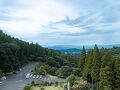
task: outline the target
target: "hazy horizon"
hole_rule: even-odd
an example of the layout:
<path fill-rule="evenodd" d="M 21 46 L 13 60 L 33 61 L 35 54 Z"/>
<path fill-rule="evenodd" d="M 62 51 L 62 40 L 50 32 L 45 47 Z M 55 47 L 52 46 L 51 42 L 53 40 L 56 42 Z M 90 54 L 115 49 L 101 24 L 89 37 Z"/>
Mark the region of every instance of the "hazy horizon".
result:
<path fill-rule="evenodd" d="M 43 46 L 67 45 L 72 45 L 76 46 L 85 45 L 95 45 L 93 44 L 103 45 L 120 44 L 120 39 L 119 41 L 120 35 L 120 1 L 116 0 L 99 0 L 101 1 L 95 0 L 58 0 L 8 0 L 0 0 L 0 29 L 4 32 L 17 38 L 30 42 L 38 43 Z"/>

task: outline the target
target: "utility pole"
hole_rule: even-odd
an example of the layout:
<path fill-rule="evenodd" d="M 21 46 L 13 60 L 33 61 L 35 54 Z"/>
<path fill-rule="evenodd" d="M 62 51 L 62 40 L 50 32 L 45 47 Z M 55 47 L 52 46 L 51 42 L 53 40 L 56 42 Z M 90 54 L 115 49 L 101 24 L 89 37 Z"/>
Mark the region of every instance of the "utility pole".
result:
<path fill-rule="evenodd" d="M 70 84 L 69 80 L 67 84 L 68 90 L 70 90 Z"/>

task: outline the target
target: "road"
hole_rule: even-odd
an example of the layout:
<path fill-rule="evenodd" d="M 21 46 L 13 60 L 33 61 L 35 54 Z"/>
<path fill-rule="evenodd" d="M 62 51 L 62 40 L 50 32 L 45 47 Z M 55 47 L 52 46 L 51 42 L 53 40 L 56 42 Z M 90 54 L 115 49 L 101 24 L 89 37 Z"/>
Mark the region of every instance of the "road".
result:
<path fill-rule="evenodd" d="M 0 90 L 23 90 L 23 87 L 27 84 L 32 82 L 33 81 L 37 81 L 37 82 L 41 81 L 54 82 L 64 82 L 64 79 L 57 78 L 53 78 L 47 77 L 45 76 L 40 79 L 36 79 L 30 78 L 31 79 L 26 79 L 26 74 L 31 72 L 31 70 L 35 67 L 37 63 L 33 63 L 29 64 L 25 67 L 19 72 L 17 72 L 17 74 L 12 75 L 8 76 L 6 80 L 2 82 L 4 83 L 0 84 Z"/>
<path fill-rule="evenodd" d="M 13 75 L 8 76 L 6 80 L 4 80 L 2 84 L 0 86 L 0 90 L 23 90 L 24 85 L 28 83 L 31 83 L 32 80 L 31 79 L 27 79 L 25 78 L 26 74 L 31 72 L 31 70 L 35 67 L 37 63 L 33 63 L 29 64 L 23 68 L 20 72 L 16 72 L 18 73 Z"/>

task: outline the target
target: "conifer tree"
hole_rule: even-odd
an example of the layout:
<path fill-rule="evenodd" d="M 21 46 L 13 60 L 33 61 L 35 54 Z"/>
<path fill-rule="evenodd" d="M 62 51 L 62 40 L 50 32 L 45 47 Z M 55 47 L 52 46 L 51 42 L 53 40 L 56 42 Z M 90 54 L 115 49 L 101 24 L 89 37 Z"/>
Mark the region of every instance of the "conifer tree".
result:
<path fill-rule="evenodd" d="M 101 59 L 101 65 L 100 72 L 100 76 L 99 89 L 102 90 L 112 90 L 112 83 L 113 85 L 112 79 L 113 71 L 112 70 L 112 66 L 111 61 L 112 63 L 111 58 L 111 56 L 109 52 L 106 50 L 104 50 L 104 53 Z"/>
<path fill-rule="evenodd" d="M 116 89 L 120 89 L 120 59 L 117 59 L 115 62 L 114 70 L 115 74 L 115 78 L 112 80 L 114 80 L 114 84 Z"/>
<path fill-rule="evenodd" d="M 106 66 L 106 67 L 100 69 L 100 79 L 99 86 L 99 90 L 112 90 L 112 70 L 110 66 Z"/>
<path fill-rule="evenodd" d="M 86 62 L 84 68 L 83 74 L 83 78 L 87 80 L 89 82 L 91 82 L 91 75 L 92 63 L 93 51 L 92 51 L 88 54 L 87 54 L 86 58 Z"/>
<path fill-rule="evenodd" d="M 101 68 L 105 68 L 104 67 L 109 65 L 111 61 L 111 56 L 109 52 L 107 51 L 108 52 L 104 52 L 104 54 L 101 59 Z"/>
<path fill-rule="evenodd" d="M 79 64 L 81 65 L 79 65 L 81 70 L 82 72 L 85 64 L 86 54 L 86 52 L 84 45 L 80 56 L 80 60 Z"/>
<path fill-rule="evenodd" d="M 100 57 L 102 58 L 104 54 L 105 50 L 103 46 L 100 50 Z"/>
<path fill-rule="evenodd" d="M 95 84 L 96 90 L 97 90 L 98 86 L 97 88 L 98 84 L 97 82 L 99 81 L 100 65 L 101 65 L 100 60 L 100 55 L 99 50 L 96 44 L 93 51 L 93 61 L 92 65 L 93 65 L 92 69 L 92 73 L 91 73 L 93 80 L 94 78 Z"/>

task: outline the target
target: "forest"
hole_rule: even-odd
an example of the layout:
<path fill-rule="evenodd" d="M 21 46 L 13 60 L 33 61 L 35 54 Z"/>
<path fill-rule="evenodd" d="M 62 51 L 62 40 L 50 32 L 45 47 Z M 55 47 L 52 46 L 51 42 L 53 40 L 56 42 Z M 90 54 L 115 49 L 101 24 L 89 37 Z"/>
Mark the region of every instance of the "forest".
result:
<path fill-rule="evenodd" d="M 36 43 L 36 44 L 20 40 L 4 33 L 0 29 L 0 77 L 8 74 L 9 73 L 17 71 L 22 67 L 31 62 L 36 61 L 41 63 L 35 67 L 33 71 L 36 74 L 44 75 L 48 74 L 56 76 L 62 78 L 67 78 L 68 81 L 70 81 L 72 90 L 90 90 L 90 88 L 93 90 L 120 90 L 120 47 L 106 48 L 103 47 L 99 49 L 97 45 L 93 46 L 95 47 L 89 51 L 86 51 L 84 45 L 80 55 L 78 56 L 77 54 L 77 56 L 69 54 L 63 54 L 58 51 L 57 51 L 50 49 L 45 48 Z M 82 86 L 81 84 L 82 81 Z"/>
<path fill-rule="evenodd" d="M 0 73 L 1 71 L 0 75 L 3 74 L 7 74 L 8 72 L 12 72 L 16 70 L 17 70 L 21 69 L 19 68 L 25 65 L 29 62 L 33 61 L 37 61 L 39 59 L 45 58 L 50 56 L 57 55 L 58 53 L 58 52 L 45 48 L 44 48 L 38 44 L 37 43 L 35 44 L 23 41 L 16 38 L 12 37 L 11 36 L 6 34 L 1 31 L 3 30 L 0 30 Z"/>

